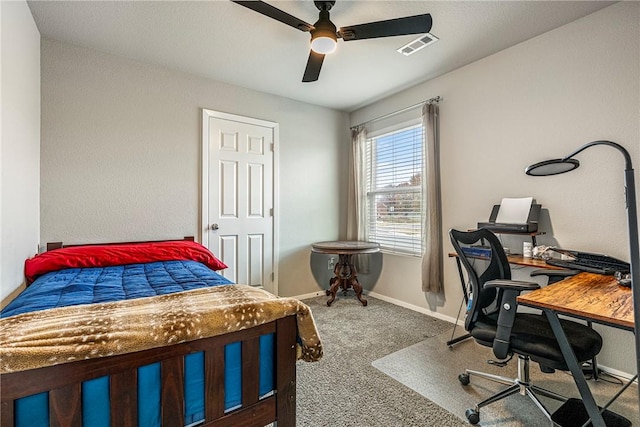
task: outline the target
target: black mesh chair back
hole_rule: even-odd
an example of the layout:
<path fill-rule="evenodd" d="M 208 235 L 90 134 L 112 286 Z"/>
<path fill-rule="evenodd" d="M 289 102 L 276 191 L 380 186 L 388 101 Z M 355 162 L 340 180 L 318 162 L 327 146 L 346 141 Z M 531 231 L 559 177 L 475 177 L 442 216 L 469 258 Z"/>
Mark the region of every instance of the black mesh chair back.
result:
<path fill-rule="evenodd" d="M 501 244 L 495 234 L 485 228 L 470 232 L 464 232 L 456 230 L 450 230 L 450 237 L 455 250 L 467 273 L 469 282 L 469 303 L 465 320 L 465 329 L 468 331 L 472 330 L 476 322 L 483 317 L 497 314 L 497 302 L 501 299 L 502 291 L 498 288 L 484 288 L 484 284 L 488 281 L 496 279 L 511 279 L 511 272 L 507 257 Z M 465 256 L 465 249 L 473 247 L 482 247 L 491 250 L 491 255 L 487 260 L 469 257 Z"/>

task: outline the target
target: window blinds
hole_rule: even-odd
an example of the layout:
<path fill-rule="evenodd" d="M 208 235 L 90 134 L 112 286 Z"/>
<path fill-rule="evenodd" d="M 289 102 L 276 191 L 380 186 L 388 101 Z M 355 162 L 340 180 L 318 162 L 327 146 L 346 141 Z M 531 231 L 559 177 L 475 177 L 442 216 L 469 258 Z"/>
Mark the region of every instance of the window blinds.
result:
<path fill-rule="evenodd" d="M 367 238 L 380 244 L 385 251 L 417 255 L 422 254 L 422 228 L 423 206 L 422 194 L 423 148 L 423 130 L 421 124 L 416 124 L 367 138 L 366 150 L 367 166 L 366 170 L 367 192 Z"/>

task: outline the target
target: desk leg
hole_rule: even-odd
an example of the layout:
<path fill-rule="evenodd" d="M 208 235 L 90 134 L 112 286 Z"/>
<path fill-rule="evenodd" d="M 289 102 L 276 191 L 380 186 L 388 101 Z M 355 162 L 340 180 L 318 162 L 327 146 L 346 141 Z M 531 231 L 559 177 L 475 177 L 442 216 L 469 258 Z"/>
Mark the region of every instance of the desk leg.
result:
<path fill-rule="evenodd" d="M 461 311 L 462 305 L 461 306 L 456 319 L 450 340 L 446 342 L 446 345 L 451 348 L 455 344 L 459 342 L 463 341 L 471 337 L 471 333 L 467 333 L 456 338 L 454 338 L 455 333 Z M 467 289 L 465 285 L 465 280 L 461 263 L 460 258 L 456 257 L 455 259 L 463 292 L 464 302 L 464 306 L 466 307 L 468 303 L 468 296 Z"/>
<path fill-rule="evenodd" d="M 583 402 L 589 416 L 594 427 L 606 427 L 599 409 L 591 392 L 571 346 L 563 330 L 557 314 L 551 310 L 545 309 L 543 310 L 549 321 L 550 325 L 559 344 L 564 358 L 572 374 L 581 396 Z"/>

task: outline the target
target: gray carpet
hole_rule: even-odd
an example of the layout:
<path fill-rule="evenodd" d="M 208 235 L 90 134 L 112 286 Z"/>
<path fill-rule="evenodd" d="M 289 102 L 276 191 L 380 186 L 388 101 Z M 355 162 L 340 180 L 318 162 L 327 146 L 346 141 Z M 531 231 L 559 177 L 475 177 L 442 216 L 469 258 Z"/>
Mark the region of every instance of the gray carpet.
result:
<path fill-rule="evenodd" d="M 513 361 L 503 368 L 487 365 L 486 360 L 494 358 L 491 349 L 479 345 L 470 339 L 457 344 L 451 349 L 445 345 L 451 334 L 451 330 L 441 335 L 421 342 L 375 361 L 373 366 L 465 420 L 465 410 L 485 398 L 504 388 L 506 386 L 475 377 L 471 377 L 471 384 L 465 387 L 458 382 L 457 377 L 466 368 L 482 371 L 513 378 L 517 376 L 517 360 Z M 480 426 L 521 427 L 548 427 L 551 423 L 537 408 L 528 397 L 514 395 L 502 401 L 493 403 L 481 410 Z M 569 397 L 580 397 L 571 376 L 567 373 L 558 371 L 553 374 L 541 374 L 537 364 L 531 363 L 531 377 L 535 384 Z M 638 385 L 633 385 L 609 408 L 615 412 L 626 417 L 636 425 L 640 425 L 638 410 Z M 599 404 L 604 404 L 616 393 L 620 386 L 612 384 L 616 379 L 602 374 L 598 381 L 587 381 Z M 542 398 L 543 403 L 553 412 L 561 404 L 546 398 Z"/>
<path fill-rule="evenodd" d="M 367 296 L 370 305 L 363 308 L 351 293 L 346 298 L 340 294 L 331 307 L 326 306 L 326 296 L 304 300 L 311 308 L 324 344 L 325 355 L 321 361 L 314 363 L 298 362 L 297 407 L 297 425 L 312 427 L 335 426 L 376 426 L 469 427 L 464 414 L 466 408 L 499 390 L 501 385 L 477 378 L 467 387 L 460 386 L 457 377 L 465 367 L 515 378 L 517 362 L 513 361 L 503 369 L 485 364 L 492 357 L 491 350 L 468 340 L 449 348 L 445 344 L 451 335 L 452 324 Z M 480 426 L 521 427 L 551 426 L 549 422 L 526 397 L 516 395 L 482 409 Z M 578 394 L 569 374 L 560 372 L 550 375 L 540 373 L 536 365 L 532 364 L 532 376 L 537 385 L 577 398 Z M 626 417 L 639 426 L 637 386 L 633 385 L 610 409 Z M 602 404 L 614 393 L 617 387 L 605 381 L 588 381 L 598 402 Z M 543 398 L 544 402 L 554 410 L 558 405 Z"/>
<path fill-rule="evenodd" d="M 346 298 L 340 293 L 331 307 L 326 306 L 326 296 L 304 300 L 311 308 L 323 342 L 325 355 L 321 361 L 315 363 L 297 362 L 297 425 L 313 427 L 332 426 L 442 426 L 463 427 L 469 425 L 456 416 L 372 366 L 373 361 L 425 340 L 430 340 L 451 328 L 451 324 L 368 296 L 369 305 L 363 308 L 351 292 Z"/>

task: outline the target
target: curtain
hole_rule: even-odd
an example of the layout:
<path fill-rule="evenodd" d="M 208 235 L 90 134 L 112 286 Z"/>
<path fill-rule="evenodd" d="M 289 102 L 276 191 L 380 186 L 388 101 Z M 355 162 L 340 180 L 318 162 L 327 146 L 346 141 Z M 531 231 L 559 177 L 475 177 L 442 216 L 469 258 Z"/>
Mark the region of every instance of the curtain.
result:
<path fill-rule="evenodd" d="M 348 201 L 347 209 L 348 213 L 347 224 L 347 239 L 364 241 L 366 238 L 365 226 L 367 219 L 366 182 L 364 165 L 366 160 L 365 153 L 366 131 L 365 126 L 362 125 L 352 128 L 351 139 L 352 156 L 349 168 L 349 178 Z M 365 273 L 369 271 L 369 255 L 356 255 L 354 261 L 356 269 L 360 272 Z"/>
<path fill-rule="evenodd" d="M 443 247 L 440 178 L 439 149 L 439 127 L 438 116 L 439 106 L 435 103 L 427 103 L 422 108 L 423 121 L 425 162 L 423 168 L 424 183 L 423 190 L 423 201 L 425 208 L 423 228 L 422 284 L 422 291 L 438 293 L 443 291 Z"/>
<path fill-rule="evenodd" d="M 364 171 L 366 131 L 364 126 L 359 126 L 352 129 L 351 139 L 352 157 L 349 167 L 349 188 L 348 201 L 347 238 L 350 240 L 365 240 L 366 206 L 366 195 Z"/>

